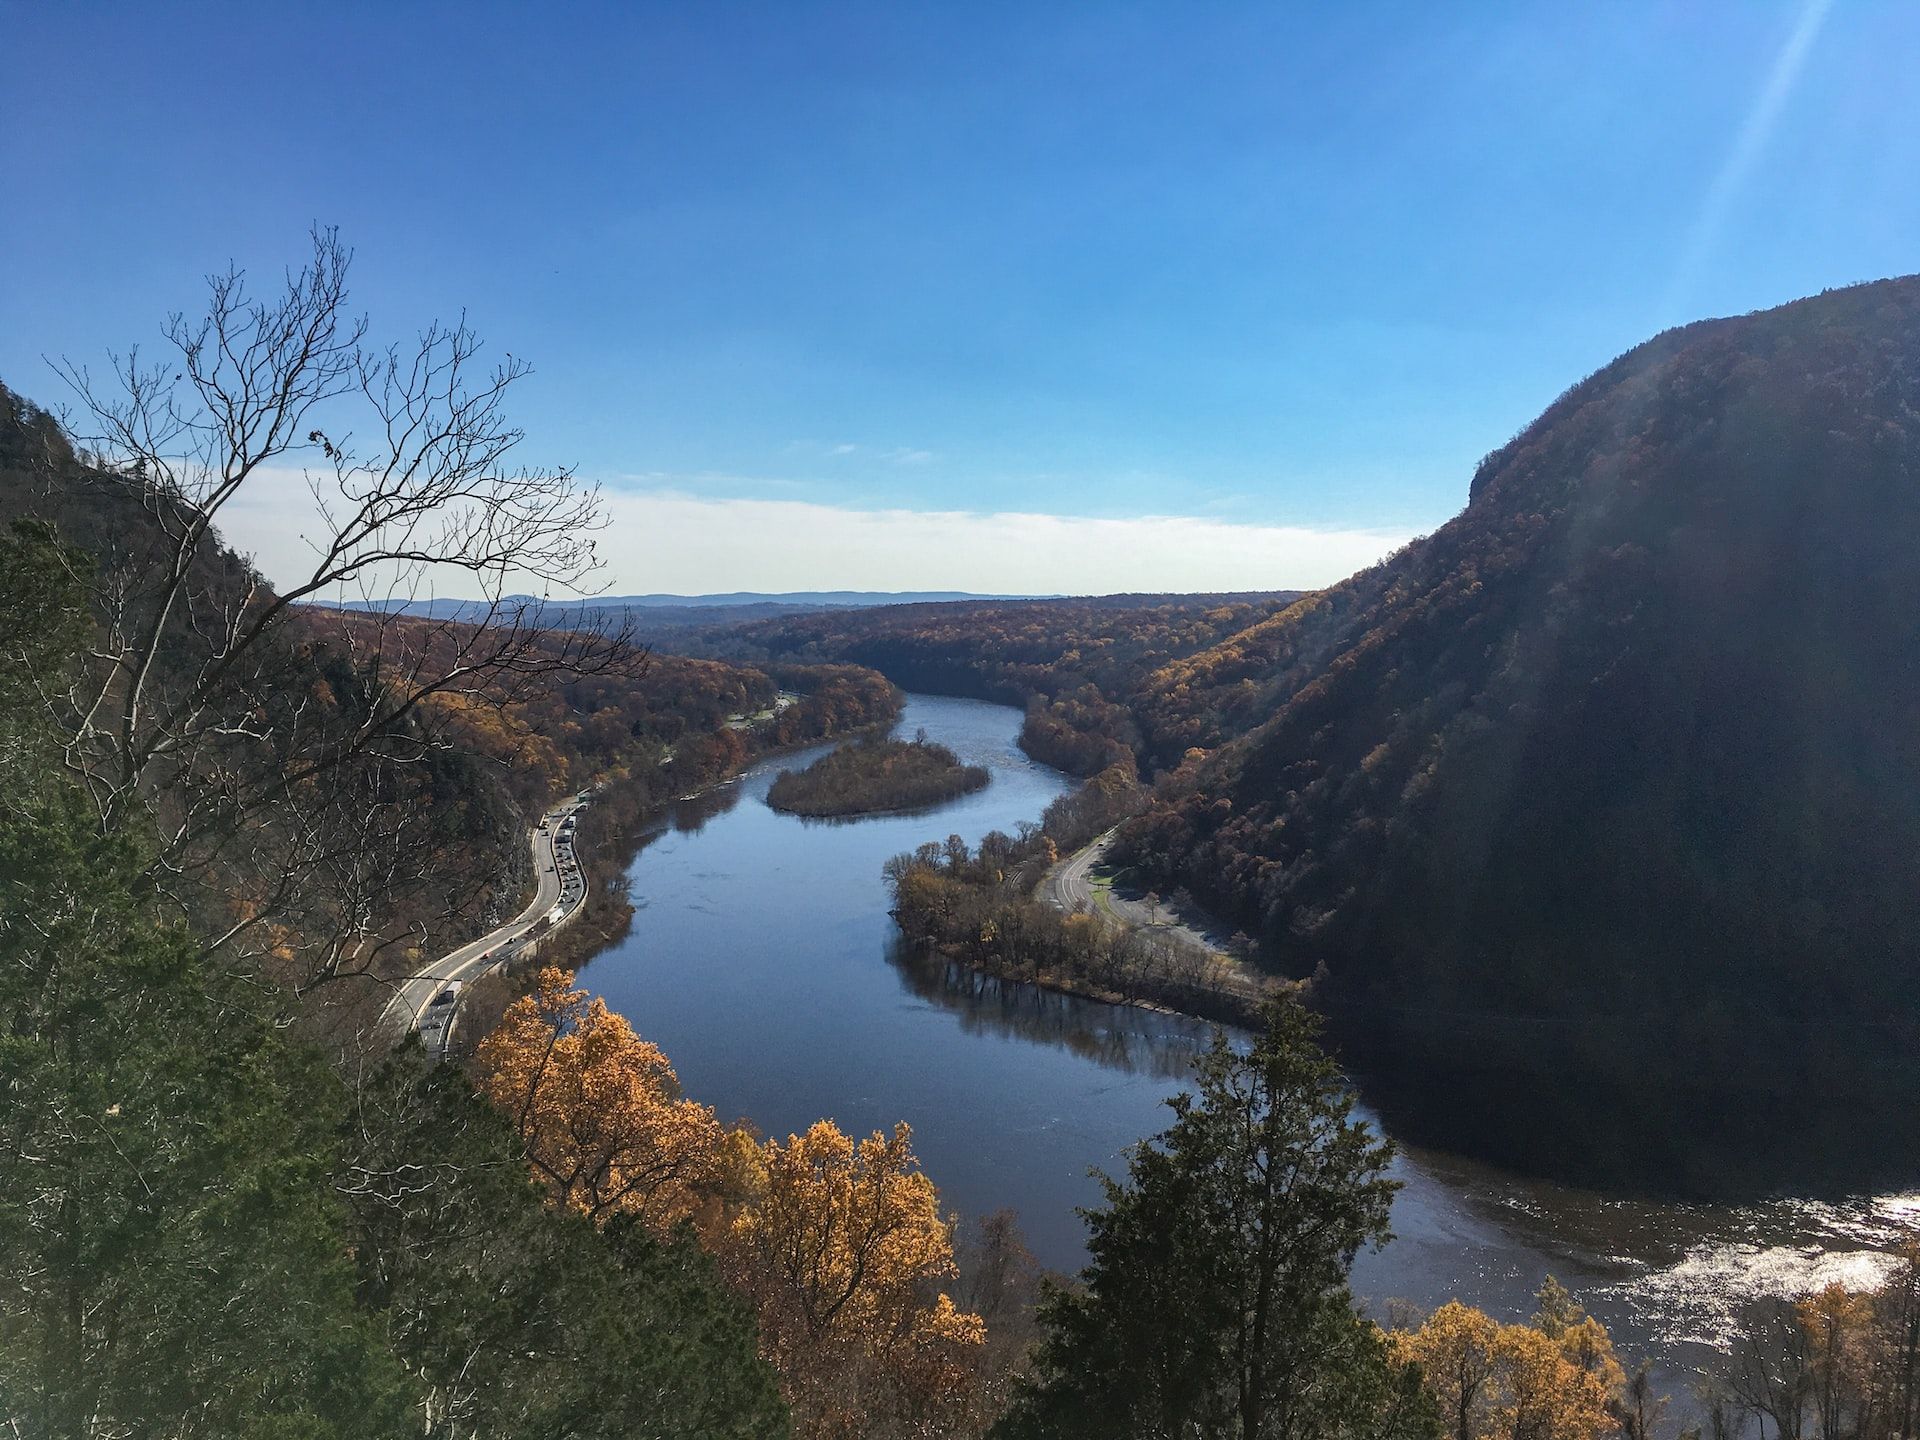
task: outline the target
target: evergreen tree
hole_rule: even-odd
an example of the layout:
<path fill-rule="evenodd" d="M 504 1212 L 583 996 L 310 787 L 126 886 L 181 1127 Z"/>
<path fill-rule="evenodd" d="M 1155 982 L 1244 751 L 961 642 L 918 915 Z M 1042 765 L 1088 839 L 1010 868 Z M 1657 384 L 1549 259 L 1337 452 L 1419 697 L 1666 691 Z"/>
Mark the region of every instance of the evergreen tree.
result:
<path fill-rule="evenodd" d="M 46 659 L 80 633 L 70 585 L 76 560 L 42 527 L 17 527 L 0 551 L 0 963 L 0 1248 L 8 1281 L 0 1290 L 0 1421 L 28 1437 L 355 1436 L 403 1431 L 411 1392 L 378 1318 L 355 1307 L 344 1213 L 330 1185 L 342 1092 L 333 1074 L 274 1025 L 271 997 L 225 975 L 183 929 L 156 916 L 140 877 L 146 855 L 131 834 L 103 835 L 85 797 L 59 774 L 18 660 L 32 646 Z"/>
<path fill-rule="evenodd" d="M 285 993 L 236 975 L 160 902 L 146 872 L 154 847 L 133 827 L 103 827 L 89 797 L 64 775 L 43 708 L 44 686 L 88 633 L 80 602 L 86 561 L 43 525 L 25 522 L 0 535 L 0 1257 L 0 1430 L 27 1440 L 352 1440 L 633 1436 L 760 1440 L 787 1431 L 775 1377 L 757 1357 L 754 1319 L 689 1240 L 663 1241 L 618 1221 L 601 1230 L 544 1206 L 509 1126 L 452 1068 L 427 1065 L 417 1046 L 350 1088 L 317 1051 L 291 1038 Z"/>
<path fill-rule="evenodd" d="M 506 1117 L 479 1097 L 455 1068 L 431 1064 L 412 1042 L 361 1087 L 345 1144 L 364 1305 L 388 1315 L 400 1353 L 426 1386 L 434 1436 L 681 1437 L 685 1440 L 770 1440 L 788 1431 L 775 1375 L 757 1356 L 753 1312 L 725 1287 L 691 1238 L 657 1239 L 632 1217 L 617 1217 L 599 1229 L 577 1213 L 548 1207 Z"/>
<path fill-rule="evenodd" d="M 1236 1437 L 1240 1440 L 1411 1440 L 1436 1432 L 1431 1406 L 1419 1393 L 1417 1370 L 1395 1364 L 1378 1330 L 1356 1313 L 1346 1279 L 1358 1250 L 1388 1239 L 1388 1212 L 1397 1184 L 1385 1176 L 1392 1149 L 1352 1116 L 1353 1098 L 1318 1045 L 1313 1020 L 1290 998 L 1270 1008 L 1266 1033 L 1249 1052 L 1236 1051 L 1221 1035 L 1198 1066 L 1196 1091 L 1170 1100 L 1176 1119 L 1166 1132 L 1134 1150 L 1125 1183 L 1105 1179 L 1106 1205 L 1088 1212 L 1090 1262 L 1079 1289 L 1054 1291 L 1043 1304 L 1036 1370 L 998 1433 L 1008 1437 Z"/>

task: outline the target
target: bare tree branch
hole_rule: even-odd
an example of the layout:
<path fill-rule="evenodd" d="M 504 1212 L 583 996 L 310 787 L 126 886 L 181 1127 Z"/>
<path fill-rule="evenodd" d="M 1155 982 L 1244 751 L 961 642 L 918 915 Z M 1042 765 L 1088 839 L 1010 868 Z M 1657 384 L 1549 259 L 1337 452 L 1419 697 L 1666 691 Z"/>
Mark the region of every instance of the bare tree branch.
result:
<path fill-rule="evenodd" d="M 504 398 L 530 367 L 510 356 L 489 369 L 468 323 L 428 326 L 410 345 L 375 348 L 347 306 L 350 256 L 332 229 L 314 231 L 312 257 L 268 299 L 253 300 L 237 268 L 210 276 L 206 314 L 169 317 L 165 361 L 114 355 L 105 381 L 69 361 L 57 365 L 79 400 L 75 432 L 88 480 L 133 519 L 90 584 L 99 638 L 76 683 L 41 687 L 65 734 L 64 762 L 90 795 L 103 827 L 117 830 L 137 816 L 160 832 L 153 873 L 201 915 L 224 903 L 215 931 L 228 945 L 272 930 L 271 950 L 298 953 L 293 976 L 302 985 L 379 968 L 384 953 L 426 940 L 432 836 L 419 802 L 432 792 L 422 764 L 450 744 L 436 711 L 436 696 L 506 707 L 569 675 L 620 673 L 642 661 L 624 624 L 607 625 L 583 605 L 569 615 L 549 598 L 593 594 L 601 567 L 592 538 L 605 522 L 599 492 L 566 469 L 510 466 L 523 433 L 505 420 Z M 221 544 L 217 524 L 236 498 L 269 484 L 297 468 L 320 523 L 301 571 L 270 584 Z M 477 597 L 455 617 L 411 613 L 446 587 Z M 217 893 L 238 874 L 249 876 L 247 897 Z M 515 588 L 543 592 L 538 604 L 510 599 Z M 315 608 L 354 600 L 352 611 Z"/>

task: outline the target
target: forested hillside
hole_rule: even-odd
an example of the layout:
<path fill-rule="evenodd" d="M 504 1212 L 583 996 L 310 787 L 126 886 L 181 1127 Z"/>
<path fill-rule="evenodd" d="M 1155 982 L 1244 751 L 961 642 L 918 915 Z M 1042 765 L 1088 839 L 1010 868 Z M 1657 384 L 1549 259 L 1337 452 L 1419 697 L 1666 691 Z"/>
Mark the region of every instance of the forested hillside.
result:
<path fill-rule="evenodd" d="M 36 522 L 76 556 L 79 601 L 109 643 L 42 697 L 44 718 L 64 733 L 64 755 L 104 811 L 145 811 L 164 841 L 155 865 L 194 922 L 268 956 L 291 984 L 341 976 L 378 981 L 473 934 L 520 902 L 527 825 L 555 796 L 597 779 L 615 781 L 629 810 L 729 774 L 763 748 L 844 734 L 892 718 L 898 698 L 880 675 L 854 666 L 782 666 L 777 675 L 724 662 L 651 655 L 613 632 L 580 635 L 496 606 L 469 619 L 439 619 L 289 604 L 211 529 L 182 550 L 202 516 L 167 487 L 89 464 L 50 415 L 0 385 L 0 522 Z M 117 708 L 136 721 L 133 731 L 100 722 Z M 141 703 L 124 703 L 137 674 Z M 797 693 L 774 714 L 778 689 Z"/>
<path fill-rule="evenodd" d="M 1226 745 L 1186 766 L 1124 838 L 1128 858 L 1234 916 L 1292 974 L 1325 968 L 1316 993 L 1384 1033 L 1427 1031 L 1437 1047 L 1499 1048 L 1471 1017 L 1534 1022 L 1540 1055 L 1630 1069 L 1651 1033 L 1698 1069 L 1769 1077 L 1781 1089 L 1858 1082 L 1866 1054 L 1909 1062 L 1916 1052 L 1920 826 L 1920 567 L 1920 278 L 1837 291 L 1768 312 L 1687 326 L 1639 347 L 1575 387 L 1478 468 L 1462 515 L 1380 566 L 1160 670 L 1139 721 L 1151 747 Z"/>
<path fill-rule="evenodd" d="M 509 1125 L 451 1069 L 429 1067 L 417 1046 L 343 1074 L 300 1036 L 301 1009 L 271 973 L 181 909 L 153 865 L 164 841 L 141 813 L 107 829 L 89 791 L 68 773 L 43 694 L 101 640 L 85 605 L 94 559 L 31 522 L 0 534 L 0 1081 L 8 1098 L 0 1116 L 0 1235 L 11 1277 L 0 1303 L 0 1406 L 16 1434 L 50 1437 L 496 1435 L 778 1435 L 786 1422 L 774 1376 L 755 1356 L 753 1317 L 690 1243 L 623 1225 L 602 1230 L 544 1204 Z M 257 903 L 250 864 L 222 868 L 234 907 Z"/>
<path fill-rule="evenodd" d="M 1155 670 L 1211 647 L 1285 608 L 1298 592 L 1251 595 L 1126 595 L 1079 599 L 898 605 L 808 615 L 720 628 L 675 645 L 745 661 L 846 661 L 873 668 L 904 688 L 1026 706 L 1029 713 L 1021 743 L 1033 756 L 1077 775 L 1092 775 L 1117 762 L 1158 764 L 1166 757 L 1147 754 L 1136 691 Z"/>
<path fill-rule="evenodd" d="M 464 753 L 487 762 L 528 820 L 556 795 L 594 781 L 613 780 L 642 805 L 729 774 L 764 749 L 827 739 L 891 720 L 899 707 L 895 689 L 875 671 L 856 666 L 774 666 L 775 673 L 724 662 L 642 652 L 616 673 L 569 674 L 561 663 L 568 641 L 558 634 L 542 638 L 539 648 L 554 664 L 534 685 L 485 685 L 474 691 L 453 688 L 429 697 L 422 706 Z M 389 652 L 421 652 L 426 669 L 448 669 L 472 628 L 471 623 L 315 608 L 302 612 L 301 623 L 315 638 L 351 653 L 383 644 Z"/>
<path fill-rule="evenodd" d="M 581 523 L 568 475 L 492 465 L 514 437 L 443 363 L 470 339 L 430 330 L 420 371 L 448 388 L 388 404 L 442 415 L 422 458 L 353 471 L 301 411 L 373 362 L 335 332 L 342 255 L 324 234 L 278 307 L 246 305 L 216 280 L 211 344 L 181 346 L 197 395 L 228 418 L 206 422 L 165 378 L 131 377 L 123 398 L 90 401 L 104 449 L 83 451 L 49 415 L 0 387 L 0 1089 L 0 1240 L 15 1263 L 0 1309 L 0 1414 L 11 1431 L 31 1436 L 784 1435 L 800 1366 L 772 1368 L 760 1313 L 790 1300 L 745 1254 L 723 1273 L 687 1233 L 618 1204 L 587 1217 L 541 1186 L 526 1137 L 462 1075 L 374 1024 L 391 985 L 520 896 L 529 809 L 592 776 L 628 811 L 656 790 L 723 776 L 759 749 L 891 719 L 898 696 L 878 674 L 847 666 L 751 671 L 716 661 L 655 661 L 616 631 L 559 631 L 497 606 L 477 623 L 342 613 L 299 602 L 386 564 L 423 529 L 439 536 L 423 561 L 490 576 L 507 563 L 569 567 L 567 541 L 542 558 L 539 538 Z M 223 541 L 215 515 L 240 486 L 305 436 L 359 507 L 307 577 L 276 588 Z M 951 1237 L 901 1133 L 891 1155 L 901 1182 L 925 1193 L 929 1230 L 899 1288 L 948 1273 Z M 713 1175 L 702 1182 L 716 1224 L 757 1221 L 761 1208 Z M 497 505 L 481 537 L 459 519 L 474 494 Z M 841 1381 L 870 1353 L 842 1340 Z M 896 1309 L 910 1319 L 926 1297 L 912 1288 Z"/>
<path fill-rule="evenodd" d="M 270 962 L 287 982 L 383 973 L 406 962 L 403 951 L 472 930 L 519 885 L 518 818 L 509 786 L 470 753 L 436 742 L 432 695 L 420 693 L 421 672 L 403 657 L 360 652 L 305 624 L 175 489 L 144 476 L 113 474 L 81 457 L 54 418 L 0 385 L 0 524 L 25 523 L 67 557 L 75 598 L 97 638 L 57 678 L 35 676 L 40 721 L 60 737 L 60 761 L 108 826 L 143 817 L 160 849 L 148 866 L 191 922 Z M 467 654 L 477 684 L 491 680 L 481 655 Z"/>

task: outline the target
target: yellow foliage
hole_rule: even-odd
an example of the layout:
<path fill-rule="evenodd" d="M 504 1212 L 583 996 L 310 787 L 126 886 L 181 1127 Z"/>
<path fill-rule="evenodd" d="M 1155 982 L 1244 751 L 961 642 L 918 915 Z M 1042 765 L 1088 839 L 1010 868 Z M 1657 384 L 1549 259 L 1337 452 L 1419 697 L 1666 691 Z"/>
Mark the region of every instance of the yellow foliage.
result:
<path fill-rule="evenodd" d="M 534 731 L 525 720 L 486 699 L 457 692 L 441 692 L 427 697 L 423 707 L 447 721 L 463 746 L 484 757 L 525 769 L 539 777 L 538 786 L 549 791 L 565 788 L 569 775 L 567 764 L 553 738 Z"/>
<path fill-rule="evenodd" d="M 899 1421 L 906 1433 L 944 1433 L 972 1402 L 985 1324 L 935 1287 L 955 1274 L 952 1227 L 939 1213 L 936 1190 L 918 1166 L 907 1125 L 855 1142 L 827 1120 L 783 1141 L 758 1142 L 744 1130 L 719 1126 L 711 1109 L 683 1099 L 665 1056 L 558 968 L 548 966 L 477 1050 L 479 1088 L 517 1124 L 532 1166 L 558 1203 L 595 1218 L 631 1212 L 658 1230 L 686 1221 L 757 1310 L 762 1351 L 778 1371 L 800 1434 L 810 1440 L 865 1435 L 878 1415 Z"/>
<path fill-rule="evenodd" d="M 1482 1312 L 1452 1300 L 1435 1311 L 1416 1332 L 1394 1332 L 1391 1338 L 1399 1359 L 1420 1364 L 1425 1384 L 1434 1400 L 1444 1425 L 1456 1440 L 1474 1440 L 1489 1433 L 1490 1390 L 1499 1325 Z"/>
<path fill-rule="evenodd" d="M 1491 1434 L 1510 1440 L 1593 1440 L 1612 1427 L 1607 1402 L 1612 1397 L 1599 1380 L 1570 1359 L 1557 1341 L 1528 1325 L 1502 1326 L 1494 1352 L 1496 1385 Z"/>
<path fill-rule="evenodd" d="M 1389 1337 L 1400 1360 L 1419 1363 L 1424 1383 L 1437 1406 L 1444 1430 L 1455 1440 L 1594 1440 L 1614 1427 L 1609 1407 L 1624 1377 L 1604 1327 L 1570 1305 L 1557 1312 L 1551 1304 L 1534 1325 L 1501 1325 L 1483 1312 L 1455 1301 L 1438 1308 L 1417 1331 L 1396 1331 Z M 1546 1295 L 1566 1295 L 1550 1282 Z"/>
<path fill-rule="evenodd" d="M 1564 1357 L 1572 1364 L 1594 1377 L 1606 1394 L 1615 1394 L 1625 1382 L 1625 1372 L 1615 1353 L 1608 1333 L 1600 1322 L 1590 1317 L 1583 1317 L 1554 1337 Z"/>
<path fill-rule="evenodd" d="M 877 1410 L 922 1412 L 962 1400 L 971 1379 L 971 1359 L 986 1336 L 981 1317 L 959 1310 L 945 1293 L 926 1299 L 931 1285 L 954 1274 L 951 1226 L 938 1214 L 936 1190 L 919 1168 L 905 1123 L 856 1143 L 829 1120 L 820 1120 L 802 1134 L 759 1146 L 758 1169 L 751 1195 L 720 1242 L 724 1266 L 758 1307 L 763 1349 L 783 1377 L 803 1433 L 818 1436 L 862 1433 L 863 1417 Z"/>
<path fill-rule="evenodd" d="M 676 1076 L 661 1050 L 636 1036 L 626 1020 L 573 986 L 572 974 L 549 966 L 540 972 L 534 992 L 516 1001 L 475 1055 L 481 1088 L 515 1123 L 536 1173 L 550 1186 L 557 1201 L 598 1220 L 616 1213 L 635 1213 L 657 1230 L 694 1217 L 725 1178 L 731 1150 L 711 1108 L 681 1098 Z"/>

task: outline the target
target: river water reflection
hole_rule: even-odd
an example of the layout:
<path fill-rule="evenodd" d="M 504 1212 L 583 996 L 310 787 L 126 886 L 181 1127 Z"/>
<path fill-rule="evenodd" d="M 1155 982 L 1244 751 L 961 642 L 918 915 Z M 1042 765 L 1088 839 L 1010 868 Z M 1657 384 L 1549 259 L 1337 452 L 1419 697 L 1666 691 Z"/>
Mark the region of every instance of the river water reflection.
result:
<path fill-rule="evenodd" d="M 1017 750 L 1018 711 L 978 702 L 911 695 L 899 730 L 921 729 L 994 775 L 988 788 L 925 813 L 828 824 L 775 814 L 763 801 L 774 775 L 808 762 L 817 750 L 777 758 L 660 816 L 627 873 L 636 912 L 630 935 L 592 963 L 583 981 L 669 1054 L 688 1094 L 774 1134 L 795 1131 L 824 1115 L 857 1134 L 909 1120 L 918 1152 L 949 1207 L 970 1216 L 1012 1206 L 1043 1263 L 1070 1270 L 1083 1258 L 1077 1207 L 1099 1200 L 1090 1167 L 1119 1171 L 1126 1147 L 1166 1125 L 1163 1098 L 1175 1090 L 1211 1028 L 1197 1021 L 1000 984 L 902 949 L 887 909 L 881 866 L 890 855 L 957 833 L 969 841 L 1032 820 L 1072 782 Z M 1426 1308 L 1456 1296 L 1508 1320 L 1525 1318 L 1542 1277 L 1558 1274 L 1613 1331 L 1623 1353 L 1650 1357 L 1670 1389 L 1704 1366 L 1732 1308 L 1751 1295 L 1874 1276 L 1885 1248 L 1920 1219 L 1920 1194 L 1727 1206 L 1649 1203 L 1531 1181 L 1451 1156 L 1406 1149 L 1396 1163 L 1395 1242 L 1356 1265 L 1355 1288 L 1379 1312 L 1395 1297 Z"/>

